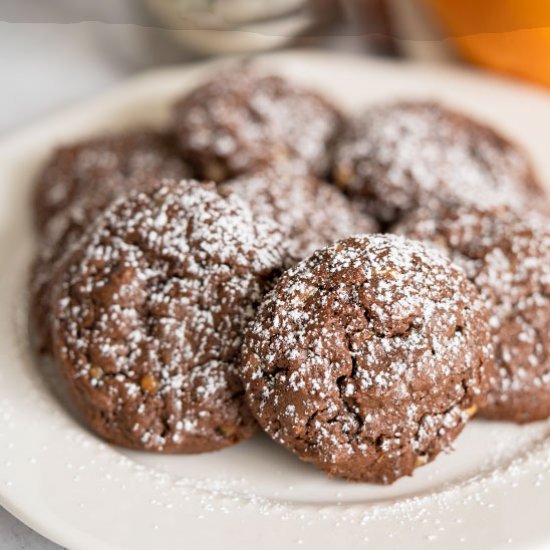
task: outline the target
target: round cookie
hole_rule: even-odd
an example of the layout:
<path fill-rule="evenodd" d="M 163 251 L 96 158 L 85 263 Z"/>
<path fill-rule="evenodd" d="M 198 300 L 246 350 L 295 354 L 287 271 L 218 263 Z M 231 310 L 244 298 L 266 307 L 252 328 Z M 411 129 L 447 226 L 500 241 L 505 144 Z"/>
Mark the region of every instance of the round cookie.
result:
<path fill-rule="evenodd" d="M 64 220 L 58 218 L 73 208 L 82 211 L 81 215 L 74 210 L 71 215 L 85 226 L 89 223 L 89 211 L 94 214 L 102 209 L 112 200 L 125 191 L 135 189 L 147 189 L 151 182 L 163 178 L 182 179 L 189 176 L 189 170 L 181 158 L 172 135 L 148 129 L 140 129 L 116 134 L 100 136 L 60 147 L 54 152 L 36 180 L 33 197 L 33 204 L 36 226 L 41 234 L 47 229 L 50 233 L 56 228 L 46 226 L 65 225 Z"/>
<path fill-rule="evenodd" d="M 519 214 L 506 207 L 482 209 L 478 207 L 461 205 L 433 210 L 423 209 L 411 215 L 396 229 L 410 237 L 432 243 L 443 249 L 455 263 L 462 267 L 470 280 L 476 285 L 485 299 L 491 312 L 490 324 L 494 343 L 497 369 L 487 403 L 479 412 L 485 417 L 522 423 L 550 417 L 550 336 L 547 331 L 550 324 L 550 233 L 547 219 L 532 213 L 528 216 Z"/>
<path fill-rule="evenodd" d="M 253 316 L 266 286 L 279 270 L 285 256 L 280 230 L 270 222 L 256 218 L 237 196 L 222 198 L 213 184 L 167 182 L 150 193 L 133 193 L 112 205 L 78 244 L 56 282 L 53 300 L 53 352 L 70 386 L 75 402 L 94 431 L 109 442 L 132 448 L 164 452 L 200 452 L 216 450 L 250 437 L 255 430 L 255 423 L 243 399 L 243 389 L 235 370 L 243 329 Z"/>
<path fill-rule="evenodd" d="M 179 156 L 171 136 L 151 130 L 137 130 L 132 132 L 100 137 L 59 148 L 53 155 L 37 179 L 34 194 L 34 209 L 37 228 L 40 232 L 38 253 L 31 269 L 30 283 L 31 305 L 31 324 L 36 347 L 40 352 L 49 352 L 49 332 L 51 327 L 49 304 L 52 289 L 51 285 L 66 253 L 77 243 L 81 236 L 113 199 L 134 189 L 146 191 L 155 187 L 162 178 L 182 179 L 188 175 L 188 169 Z"/>
<path fill-rule="evenodd" d="M 296 159 L 303 161 L 311 172 L 321 175 L 328 167 L 329 148 L 341 121 L 340 114 L 328 101 L 313 92 L 302 89 L 278 76 L 264 76 L 256 73 L 248 67 L 240 67 L 223 72 L 214 79 L 206 82 L 183 98 L 175 105 L 174 114 L 175 126 L 182 154 L 192 165 L 202 178 L 219 182 L 281 161 Z"/>
<path fill-rule="evenodd" d="M 272 437 L 306 461 L 311 462 L 331 475 L 358 481 L 390 483 L 432 459 L 441 451 L 448 448 L 484 398 L 487 370 L 491 368 L 491 349 L 487 313 L 476 289 L 446 258 L 416 242 L 389 235 L 371 235 L 344 240 L 317 252 L 283 275 L 261 305 L 244 338 L 240 373 L 245 386 L 247 401 L 262 428 Z"/>
<path fill-rule="evenodd" d="M 305 173 L 297 167 L 280 165 L 274 168 L 268 168 L 232 180 L 220 186 L 223 193 L 230 191 L 237 193 L 251 208 L 255 214 L 273 219 L 283 228 L 287 238 L 287 245 L 293 259 L 300 260 L 308 256 L 316 250 L 324 247 L 339 239 L 358 234 L 377 232 L 378 226 L 374 219 L 354 204 L 334 186 Z"/>
<path fill-rule="evenodd" d="M 372 107 L 344 129 L 335 146 L 333 169 L 335 182 L 351 195 L 363 198 L 372 212 L 383 222 L 394 223 L 402 214 L 423 205 L 451 199 L 475 204 L 498 205 L 505 203 L 519 207 L 544 194 L 534 175 L 530 161 L 525 153 L 494 130 L 467 117 L 430 102 L 403 102 Z"/>

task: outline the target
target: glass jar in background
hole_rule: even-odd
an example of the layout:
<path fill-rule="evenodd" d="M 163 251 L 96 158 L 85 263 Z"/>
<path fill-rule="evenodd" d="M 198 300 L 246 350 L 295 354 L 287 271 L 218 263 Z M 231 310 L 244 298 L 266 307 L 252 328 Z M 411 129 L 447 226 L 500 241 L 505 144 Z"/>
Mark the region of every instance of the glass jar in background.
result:
<path fill-rule="evenodd" d="M 316 12 L 313 3 L 307 0 L 146 0 L 146 4 L 154 15 L 167 27 L 173 30 L 174 37 L 185 46 L 205 55 L 210 55 L 251 52 L 275 48 L 286 44 L 315 24 Z"/>
<path fill-rule="evenodd" d="M 172 30 L 174 37 L 185 47 L 203 55 L 213 55 L 237 53 L 248 53 L 280 47 L 291 44 L 310 47 L 333 47 L 338 37 L 352 39 L 344 41 L 346 46 L 353 45 L 350 49 L 385 55 L 395 55 L 397 51 L 392 35 L 387 0 L 161 0 L 144 0 L 149 9 L 163 25 Z"/>

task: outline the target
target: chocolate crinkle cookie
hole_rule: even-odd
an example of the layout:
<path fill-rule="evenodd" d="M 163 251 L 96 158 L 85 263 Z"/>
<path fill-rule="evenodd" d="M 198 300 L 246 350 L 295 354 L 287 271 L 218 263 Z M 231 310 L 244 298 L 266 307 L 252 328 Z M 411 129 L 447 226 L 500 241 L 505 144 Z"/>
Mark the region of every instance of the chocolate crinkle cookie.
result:
<path fill-rule="evenodd" d="M 351 121 L 341 134 L 335 146 L 333 169 L 335 182 L 351 195 L 363 198 L 370 209 L 382 222 L 393 223 L 404 213 L 423 205 L 456 199 L 467 203 L 489 205 L 510 204 L 519 207 L 533 203 L 533 197 L 541 198 L 544 194 L 534 175 L 530 161 L 523 151 L 492 129 L 462 115 L 431 102 L 405 102 L 372 107 L 358 118 Z"/>
<path fill-rule="evenodd" d="M 33 203 L 36 226 L 41 233 L 47 229 L 49 233 L 56 230 L 46 226 L 65 225 L 64 214 L 69 213 L 77 220 L 82 219 L 83 224 L 89 223 L 89 212 L 95 213 L 126 190 L 138 189 L 147 189 L 151 183 L 163 178 L 183 179 L 191 174 L 181 158 L 172 135 L 158 131 L 146 129 L 139 129 L 116 134 L 100 136 L 57 148 L 39 175 L 34 188 Z"/>
<path fill-rule="evenodd" d="M 53 300 L 53 352 L 70 386 L 76 403 L 95 432 L 110 442 L 137 449 L 167 452 L 201 452 L 219 449 L 250 437 L 255 430 L 255 423 L 243 399 L 243 389 L 236 372 L 236 363 L 244 327 L 251 319 L 268 283 L 281 266 L 285 254 L 279 229 L 269 221 L 260 220 L 235 196 L 223 198 L 213 185 L 182 181 L 168 182 L 148 193 L 135 192 L 113 204 L 79 243 L 55 285 Z"/>
<path fill-rule="evenodd" d="M 294 452 L 303 460 L 312 462 L 330 475 L 358 481 L 390 483 L 432 459 L 441 451 L 448 448 L 484 398 L 487 369 L 491 368 L 492 351 L 488 326 L 488 315 L 476 289 L 446 258 L 416 242 L 389 235 L 374 235 L 347 239 L 317 252 L 284 274 L 262 304 L 244 339 L 241 372 L 248 403 L 260 424 L 272 438 Z"/>
<path fill-rule="evenodd" d="M 98 137 L 60 148 L 51 157 L 36 181 L 33 199 L 36 225 L 40 232 L 38 252 L 32 267 L 30 279 L 31 315 L 34 343 L 39 351 L 48 352 L 50 347 L 49 334 L 51 327 L 49 304 L 55 274 L 62 268 L 63 258 L 112 200 L 132 190 L 146 191 L 155 187 L 162 178 L 182 179 L 188 176 L 189 170 L 180 158 L 171 136 L 157 131 L 140 129 L 120 134 Z"/>
<path fill-rule="evenodd" d="M 462 205 L 430 211 L 423 209 L 409 216 L 397 230 L 413 238 L 426 241 L 444 250 L 456 264 L 462 267 L 470 280 L 478 287 L 491 312 L 490 325 L 495 349 L 497 369 L 487 403 L 480 411 L 484 417 L 523 423 L 550 417 L 550 337 L 548 330 L 550 323 L 550 233 L 547 220 L 535 214 L 521 215 L 505 207 L 488 209 Z"/>
<path fill-rule="evenodd" d="M 313 92 L 302 89 L 278 76 L 264 76 L 256 73 L 249 67 L 239 67 L 224 72 L 212 80 L 206 82 L 179 101 L 174 108 L 175 126 L 182 154 L 193 166 L 200 177 L 218 182 L 277 162 L 298 159 L 304 162 L 310 171 L 319 174 L 328 168 L 329 148 L 341 121 L 339 113 L 327 100 Z"/>
<path fill-rule="evenodd" d="M 334 186 L 304 172 L 299 165 L 279 165 L 236 178 L 220 186 L 222 192 L 235 192 L 247 203 L 255 214 L 272 219 L 280 225 L 286 236 L 288 249 L 291 255 L 290 263 L 303 259 L 318 249 L 327 246 L 337 240 L 357 234 L 374 233 L 378 228 L 376 221 L 353 203 Z"/>

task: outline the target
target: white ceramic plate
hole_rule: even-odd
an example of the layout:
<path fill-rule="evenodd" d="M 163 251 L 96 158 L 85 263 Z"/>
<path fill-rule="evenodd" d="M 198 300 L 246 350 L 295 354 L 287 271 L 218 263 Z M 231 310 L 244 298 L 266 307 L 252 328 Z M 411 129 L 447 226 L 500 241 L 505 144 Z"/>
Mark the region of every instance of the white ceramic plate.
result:
<path fill-rule="evenodd" d="M 25 278 L 34 243 L 29 221 L 28 193 L 33 174 L 55 144 L 102 130 L 166 120 L 170 100 L 220 65 L 207 65 L 156 71 L 134 79 L 103 96 L 21 132 L 0 144 L 0 248 L 3 260 L 0 270 L 0 504 L 45 536 L 74 550 L 178 548 L 279 550 L 295 546 L 303 548 L 416 548 L 431 544 L 446 548 L 541 547 L 550 543 L 548 507 L 550 500 L 550 423 L 521 426 L 472 421 L 456 444 L 456 450 L 387 488 L 330 480 L 262 436 L 222 452 L 195 456 L 161 456 L 126 451 L 103 444 L 77 422 L 52 389 L 52 381 L 39 373 L 28 349 L 25 318 Z M 531 152 L 542 177 L 550 182 L 550 163 L 547 134 L 550 123 L 550 97 L 543 92 L 468 72 L 440 68 L 376 62 L 365 59 L 314 53 L 286 53 L 263 57 L 258 62 L 323 91 L 352 112 L 373 101 L 417 97 L 439 99 L 473 114 L 511 134 Z"/>

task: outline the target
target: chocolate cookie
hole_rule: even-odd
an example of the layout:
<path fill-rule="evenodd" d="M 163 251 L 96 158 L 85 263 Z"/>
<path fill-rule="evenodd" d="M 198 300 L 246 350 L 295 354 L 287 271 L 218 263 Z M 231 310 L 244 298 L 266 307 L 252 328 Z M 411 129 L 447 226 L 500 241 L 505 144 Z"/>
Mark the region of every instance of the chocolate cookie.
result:
<path fill-rule="evenodd" d="M 97 224 L 78 244 L 55 286 L 53 301 L 53 352 L 70 385 L 76 403 L 94 431 L 109 442 L 137 449 L 166 452 L 202 452 L 223 448 L 250 437 L 255 430 L 255 423 L 243 400 L 243 389 L 236 372 L 236 363 L 244 327 L 253 316 L 265 287 L 283 262 L 282 234 L 270 221 L 259 220 L 235 195 L 224 200 L 213 185 L 184 181 L 166 183 L 150 193 L 134 192 L 124 199 L 115 202 L 98 220 Z"/>
<path fill-rule="evenodd" d="M 35 186 L 33 200 L 34 211 L 37 229 L 42 233 L 48 225 L 65 225 L 58 217 L 73 207 L 83 211 L 81 215 L 72 211 L 73 216 L 85 225 L 90 222 L 87 213 L 100 211 L 105 205 L 125 191 L 135 189 L 147 189 L 151 182 L 164 178 L 182 179 L 189 176 L 189 170 L 179 155 L 173 137 L 168 134 L 146 129 L 141 129 L 118 134 L 101 136 L 60 147 L 55 151 L 38 177 Z"/>
<path fill-rule="evenodd" d="M 220 186 L 222 192 L 232 191 L 238 194 L 251 208 L 254 213 L 275 220 L 283 229 L 287 238 L 288 248 L 294 259 L 301 260 L 316 250 L 324 247 L 339 239 L 358 234 L 377 232 L 378 227 L 374 219 L 364 212 L 347 198 L 334 186 L 305 173 L 299 167 L 280 165 L 274 168 L 269 168 L 234 179 Z"/>
<path fill-rule="evenodd" d="M 178 102 L 174 111 L 175 126 L 182 154 L 194 167 L 202 178 L 219 182 L 264 166 L 291 159 L 300 159 L 316 174 L 323 173 L 328 167 L 328 149 L 340 122 L 340 115 L 330 103 L 319 95 L 295 86 L 279 76 L 261 76 L 246 66 L 225 72 L 200 86 Z"/>
<path fill-rule="evenodd" d="M 31 271 L 30 291 L 31 295 L 31 323 L 37 349 L 42 352 L 49 352 L 49 332 L 51 328 L 49 305 L 52 290 L 51 285 L 66 253 L 77 243 L 83 233 L 113 199 L 134 189 L 147 190 L 157 186 L 159 178 L 168 177 L 179 179 L 188 176 L 188 169 L 179 157 L 170 135 L 148 130 L 138 130 L 122 134 L 99 137 L 61 148 L 55 152 L 37 179 L 34 196 L 34 209 L 37 227 L 40 232 L 38 252 Z"/>
<path fill-rule="evenodd" d="M 373 235 L 346 239 L 315 253 L 282 276 L 260 307 L 244 338 L 241 373 L 249 405 L 260 424 L 269 435 L 306 461 L 312 462 L 332 476 L 361 481 L 390 483 L 432 459 L 443 449 L 447 449 L 484 398 L 486 369 L 491 368 L 491 349 L 487 313 L 477 291 L 460 270 L 443 257 L 418 243 L 389 235 Z"/>
<path fill-rule="evenodd" d="M 423 205 L 454 199 L 475 204 L 496 205 L 506 203 L 520 207 L 531 201 L 533 196 L 544 196 L 541 188 L 534 176 L 531 164 L 525 153 L 494 130 L 471 119 L 434 103 L 424 102 L 405 102 L 373 107 L 357 119 L 351 121 L 338 140 L 335 149 L 333 172 L 336 182 L 351 195 L 364 198 L 373 213 L 385 222 L 394 223 L 402 213 Z"/>
<path fill-rule="evenodd" d="M 498 371 L 495 376 L 487 405 L 481 409 L 481 414 L 488 418 L 526 422 L 550 417 L 550 336 L 547 331 L 550 324 L 550 233 L 547 220 L 534 214 L 520 215 L 505 207 L 488 209 L 465 205 L 439 209 L 435 211 L 421 210 L 409 216 L 398 229 L 410 237 L 430 242 L 445 250 L 454 262 L 463 268 L 469 278 L 479 289 L 492 313 L 490 321 Z"/>

